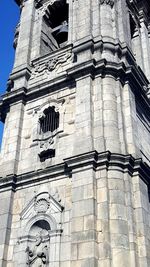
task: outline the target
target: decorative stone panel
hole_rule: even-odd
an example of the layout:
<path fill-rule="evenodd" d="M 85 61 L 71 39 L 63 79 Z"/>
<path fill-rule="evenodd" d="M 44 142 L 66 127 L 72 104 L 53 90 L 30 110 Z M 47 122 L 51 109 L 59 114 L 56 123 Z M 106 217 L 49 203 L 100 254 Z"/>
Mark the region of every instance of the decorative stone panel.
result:
<path fill-rule="evenodd" d="M 38 153 L 41 158 L 41 155 L 47 152 L 48 152 L 52 153 L 51 157 L 55 156 L 55 151 L 58 140 L 58 135 L 63 132 L 64 128 L 64 108 L 63 103 L 64 105 L 64 99 L 58 100 L 57 100 L 50 98 L 47 102 L 42 105 L 37 109 L 35 109 L 33 114 L 34 118 L 34 124 L 32 141 L 32 145 L 38 145 Z M 58 112 L 59 112 L 59 127 L 52 132 L 41 133 L 40 130 L 40 120 L 43 115 L 44 115 L 44 111 L 50 107 L 55 107 L 55 111 Z"/>
<path fill-rule="evenodd" d="M 23 210 L 20 215 L 21 229 L 19 238 L 15 247 L 15 255 L 14 253 L 15 266 L 19 266 L 21 264 L 24 266 L 49 266 L 49 264 L 55 261 L 59 261 L 60 239 L 62 231 L 61 226 L 61 219 L 62 215 L 63 207 L 55 198 L 46 191 L 44 191 L 39 193 L 34 197 L 31 200 Z M 56 255 L 54 252 L 54 245 L 56 241 L 55 251 Z"/>

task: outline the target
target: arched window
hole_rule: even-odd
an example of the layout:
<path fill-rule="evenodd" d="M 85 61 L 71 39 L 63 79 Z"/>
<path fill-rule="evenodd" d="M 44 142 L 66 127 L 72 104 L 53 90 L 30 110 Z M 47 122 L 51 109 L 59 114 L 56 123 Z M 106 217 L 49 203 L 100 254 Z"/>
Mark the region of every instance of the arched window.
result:
<path fill-rule="evenodd" d="M 68 38 L 68 25 L 69 7 L 65 0 L 60 0 L 62 1 L 56 1 L 48 6 L 43 17 L 42 37 L 42 39 L 45 44 L 47 43 L 47 48 L 48 46 L 50 50 L 53 51 L 59 48 L 59 47 L 63 47 L 66 45 Z"/>
<path fill-rule="evenodd" d="M 47 266 L 49 259 L 48 261 L 49 255 L 49 235 L 50 227 L 49 223 L 45 220 L 39 220 L 31 227 L 30 232 L 29 234 L 30 238 L 28 241 L 28 245 L 26 249 L 27 258 L 26 265 L 27 266 Z M 32 239 L 32 243 L 31 241 Z"/>
<path fill-rule="evenodd" d="M 136 23 L 131 14 L 130 13 L 129 19 L 130 17 L 130 29 L 131 37 L 131 41 L 133 39 L 136 32 L 137 27 Z"/>
<path fill-rule="evenodd" d="M 55 108 L 53 105 L 52 107 L 48 107 L 48 108 L 44 110 L 43 115 L 40 119 L 40 134 L 45 134 L 43 133 L 49 132 L 53 133 L 54 131 L 58 129 L 59 125 L 59 112 L 57 112 L 56 113 Z"/>

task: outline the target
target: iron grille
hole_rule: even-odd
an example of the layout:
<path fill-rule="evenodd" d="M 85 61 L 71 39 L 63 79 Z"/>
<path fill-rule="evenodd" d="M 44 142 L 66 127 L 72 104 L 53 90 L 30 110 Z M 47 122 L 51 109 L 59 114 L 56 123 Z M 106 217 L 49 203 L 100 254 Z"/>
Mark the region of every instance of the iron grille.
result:
<path fill-rule="evenodd" d="M 54 132 L 59 126 L 59 112 L 57 112 L 55 111 L 55 107 L 51 107 L 47 108 L 44 112 L 44 116 L 40 119 L 40 134 L 48 132 Z"/>

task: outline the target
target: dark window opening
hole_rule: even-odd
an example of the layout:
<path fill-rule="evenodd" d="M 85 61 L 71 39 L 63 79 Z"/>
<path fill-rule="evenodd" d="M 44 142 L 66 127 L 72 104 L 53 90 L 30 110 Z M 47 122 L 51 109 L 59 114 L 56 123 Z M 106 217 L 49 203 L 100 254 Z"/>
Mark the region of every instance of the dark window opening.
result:
<path fill-rule="evenodd" d="M 49 149 L 45 151 L 42 151 L 39 155 L 41 163 L 42 162 L 43 162 L 48 159 L 54 157 L 55 157 L 55 149 Z"/>
<path fill-rule="evenodd" d="M 59 112 L 57 112 L 55 111 L 55 107 L 51 107 L 47 108 L 44 112 L 44 115 L 43 116 L 40 120 L 40 134 L 48 132 L 52 132 L 51 133 L 55 131 L 59 126 Z"/>
<path fill-rule="evenodd" d="M 49 231 L 50 230 L 50 226 L 48 222 L 44 220 L 40 220 L 36 222 L 35 223 L 31 228 L 32 229 L 34 227 L 41 228 L 41 229 Z"/>
<path fill-rule="evenodd" d="M 136 32 L 137 26 L 136 28 L 136 23 L 132 16 L 131 15 L 130 13 L 130 25 L 131 39 L 135 38 L 134 37 L 134 35 Z"/>
<path fill-rule="evenodd" d="M 49 6 L 47 12 L 45 19 L 47 20 L 47 22 L 52 30 L 52 32 L 51 30 L 52 35 L 60 47 L 64 46 L 68 39 L 68 15 L 69 11 L 68 5 L 66 2 L 66 0 L 61 0 L 63 1 L 58 1 L 54 2 L 54 4 Z"/>

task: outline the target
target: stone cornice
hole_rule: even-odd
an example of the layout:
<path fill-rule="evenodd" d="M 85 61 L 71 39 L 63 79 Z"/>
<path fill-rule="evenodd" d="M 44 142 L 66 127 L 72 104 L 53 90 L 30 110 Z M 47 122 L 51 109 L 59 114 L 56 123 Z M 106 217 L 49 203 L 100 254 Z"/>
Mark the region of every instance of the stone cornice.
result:
<path fill-rule="evenodd" d="M 110 62 L 104 59 L 98 60 L 92 59 L 85 62 L 81 62 L 73 63 L 71 67 L 64 72 L 58 76 L 54 78 L 49 80 L 36 83 L 28 88 L 21 88 L 17 89 L 13 88 L 14 81 L 19 78 L 25 77 L 26 81 L 29 80 L 32 73 L 32 66 L 25 66 L 20 68 L 14 69 L 12 74 L 10 76 L 10 91 L 3 95 L 0 104 L 0 110 L 2 121 L 4 121 L 7 108 L 10 104 L 15 103 L 20 100 L 26 102 L 33 99 L 37 98 L 50 92 L 56 90 L 67 87 L 69 83 L 71 84 L 75 84 L 76 80 L 87 75 L 91 75 L 93 78 L 99 75 L 103 76 L 108 75 L 112 75 L 116 79 L 120 79 L 123 85 L 126 82 L 130 84 L 134 92 L 137 97 L 142 99 L 143 103 L 146 103 L 147 108 L 149 105 L 149 100 L 147 95 L 147 90 L 149 83 L 147 79 L 142 70 L 138 67 L 134 58 L 128 46 L 124 43 L 122 44 L 113 40 L 109 38 L 101 38 L 101 37 L 93 39 L 88 38 L 80 40 L 73 45 L 72 52 L 76 58 L 80 52 L 87 50 L 91 50 L 92 55 L 96 50 L 107 50 L 110 52 L 119 56 L 119 58 L 125 58 L 127 62 L 126 66 L 121 59 L 119 63 L 117 62 Z M 43 57 L 35 60 L 32 64 L 34 65 L 39 62 L 41 64 L 47 60 L 52 59 L 57 53 L 55 52 Z M 70 50 L 70 45 L 66 48 L 62 50 L 58 53 L 61 53 Z"/>
<path fill-rule="evenodd" d="M 27 102 L 32 99 L 38 98 L 39 96 L 44 95 L 48 93 L 52 90 L 56 90 L 67 87 L 68 83 L 75 81 L 81 77 L 88 75 L 90 75 L 94 78 L 98 75 L 104 76 L 108 75 L 112 75 L 115 79 L 119 79 L 124 84 L 129 83 L 136 96 L 146 105 L 147 110 L 149 110 L 149 100 L 145 92 L 144 88 L 148 86 L 148 81 L 143 73 L 139 67 L 132 65 L 128 67 L 122 62 L 118 63 L 113 62 L 109 62 L 104 59 L 97 61 L 97 62 L 93 59 L 86 62 L 80 63 L 75 65 L 67 70 L 67 73 L 53 79 L 44 84 L 29 89 L 21 88 L 17 90 L 13 90 L 3 95 L 0 104 L 0 114 L 3 122 L 5 117 L 5 113 L 11 104 L 21 101 Z"/>
<path fill-rule="evenodd" d="M 134 175 L 138 175 L 149 187 L 150 185 L 150 167 L 146 164 L 140 159 L 136 159 L 130 155 L 125 155 L 114 153 L 107 151 L 100 153 L 96 151 L 89 152 L 64 159 L 64 162 L 61 164 L 50 166 L 45 169 L 22 174 L 23 175 L 11 175 L 0 179 L 0 191 L 11 190 L 17 190 L 23 187 L 39 184 L 49 180 L 50 181 L 61 179 L 72 176 L 72 173 L 80 172 L 84 168 L 91 168 L 95 171 L 105 169 L 110 170 L 114 170 L 129 174 L 132 178 Z"/>

